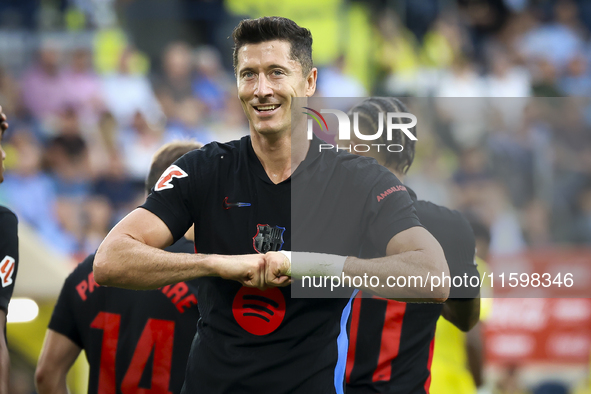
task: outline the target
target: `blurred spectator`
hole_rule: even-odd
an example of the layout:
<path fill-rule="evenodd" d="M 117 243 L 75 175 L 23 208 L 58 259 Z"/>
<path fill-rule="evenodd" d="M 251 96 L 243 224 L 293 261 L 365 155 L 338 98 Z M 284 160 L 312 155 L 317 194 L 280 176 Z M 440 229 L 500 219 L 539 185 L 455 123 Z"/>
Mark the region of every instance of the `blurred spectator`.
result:
<path fill-rule="evenodd" d="M 113 223 L 113 215 L 112 208 L 107 199 L 99 197 L 93 197 L 84 202 L 82 209 L 84 213 L 83 222 L 83 234 L 80 247 L 77 255 L 83 257 L 90 253 L 94 253 L 97 249 L 112 227 Z"/>
<path fill-rule="evenodd" d="M 581 53 L 569 61 L 565 73 L 559 82 L 559 87 L 562 94 L 569 96 L 591 96 L 591 75 L 588 68 L 588 61 Z"/>
<path fill-rule="evenodd" d="M 215 139 L 213 135 L 203 126 L 203 120 L 205 109 L 203 103 L 194 98 L 187 98 L 177 104 L 174 118 L 170 118 L 165 132 L 164 141 L 169 142 L 176 140 L 183 140 L 192 139 L 204 143 L 208 143 Z"/>
<path fill-rule="evenodd" d="M 227 72 L 223 68 L 219 51 L 212 47 L 203 46 L 199 48 L 195 51 L 194 58 L 196 69 L 196 76 L 192 83 L 192 93 L 207 106 L 210 111 L 221 112 L 224 107 L 224 98 L 227 93 L 236 89 L 234 81 Z"/>
<path fill-rule="evenodd" d="M 559 0 L 555 2 L 554 13 L 554 21 L 546 24 L 540 24 L 524 35 L 519 45 L 520 49 L 528 59 L 533 59 L 538 58 L 548 62 L 560 72 L 565 68 L 569 61 L 582 51 L 583 47 L 582 33 L 578 19 L 578 13 L 577 6 L 572 0 Z"/>
<path fill-rule="evenodd" d="M 575 243 L 591 245 L 591 177 L 587 182 L 587 183 L 576 196 L 576 200 L 573 231 L 572 238 Z"/>
<path fill-rule="evenodd" d="M 110 112 L 103 112 L 98 121 L 98 127 L 95 133 L 90 134 L 87 138 L 89 149 L 90 168 L 93 179 L 98 177 L 106 172 L 110 163 L 110 158 L 111 154 L 119 149 L 117 146 L 119 135 L 118 123 Z"/>
<path fill-rule="evenodd" d="M 318 81 L 318 94 L 325 97 L 365 97 L 367 92 L 361 83 L 353 77 L 345 74 L 344 70 L 345 66 L 345 56 L 339 56 L 330 67 L 322 69 L 320 73 L 322 76 Z"/>
<path fill-rule="evenodd" d="M 100 112 L 104 110 L 101 81 L 92 68 L 91 52 L 85 48 L 77 48 L 72 53 L 70 67 L 65 71 L 64 76 L 67 88 L 66 97 L 67 103 L 75 109 L 81 122 L 85 124 L 95 124 L 98 120 Z"/>
<path fill-rule="evenodd" d="M 485 53 L 486 43 L 490 36 L 498 33 L 506 21 L 509 15 L 507 7 L 503 0 L 488 0 L 484 1 L 464 0 L 458 0 L 460 11 L 463 14 L 472 43 L 473 53 L 471 53 L 472 57 L 480 63 L 485 61 Z"/>
<path fill-rule="evenodd" d="M 163 107 L 165 113 L 168 117 L 173 116 L 174 110 L 174 105 L 193 95 L 192 84 L 193 75 L 191 50 L 187 43 L 181 42 L 173 42 L 166 47 L 163 55 L 162 62 L 163 74 L 154 76 L 153 81 L 154 90 Z"/>
<path fill-rule="evenodd" d="M 161 128 L 149 125 L 144 115 L 140 112 L 136 112 L 133 123 L 130 129 L 124 131 L 120 137 L 120 145 L 122 148 L 123 159 L 128 174 L 133 182 L 139 186 L 143 187 L 147 173 L 151 163 L 152 156 L 164 142 L 164 134 Z"/>
<path fill-rule="evenodd" d="M 19 105 L 21 100 L 18 82 L 14 79 L 13 75 L 8 70 L 1 66 L 0 67 L 0 103 L 2 103 L 2 107 L 3 111 L 7 114 L 15 114 Z"/>
<path fill-rule="evenodd" d="M 60 125 L 57 135 L 50 140 L 46 152 L 46 161 L 49 169 L 54 178 L 57 194 L 64 197 L 81 201 L 89 195 L 90 189 L 90 169 L 88 157 L 88 146 L 80 131 L 77 114 L 71 107 L 60 114 Z"/>
<path fill-rule="evenodd" d="M 439 84 L 439 88 L 435 95 L 438 97 L 486 97 L 486 87 L 485 82 L 481 76 L 476 71 L 474 64 L 467 59 L 461 57 L 455 60 L 450 71 L 444 73 Z"/>
<path fill-rule="evenodd" d="M 548 205 L 544 202 L 540 200 L 531 200 L 525 207 L 524 212 L 523 223 L 524 237 L 530 249 L 548 247 L 551 245 L 552 237 L 550 226 L 550 211 Z"/>
<path fill-rule="evenodd" d="M 104 173 L 93 182 L 93 195 L 106 200 L 112 209 L 114 217 L 109 215 L 109 224 L 116 222 L 133 209 L 132 204 L 139 194 L 143 196 L 143 189 L 133 182 L 127 174 L 126 169 L 119 151 L 113 151 L 108 155 L 109 161 Z"/>
<path fill-rule="evenodd" d="M 242 138 L 244 136 L 249 134 L 249 127 L 244 114 L 242 106 L 235 96 L 228 94 L 224 99 L 224 116 L 217 119 L 217 122 L 211 123 L 211 129 L 215 136 L 215 141 L 225 142 Z"/>
<path fill-rule="evenodd" d="M 511 60 L 504 50 L 499 49 L 493 52 L 490 57 L 491 73 L 485 78 L 486 84 L 486 97 L 527 97 L 531 95 L 531 84 L 529 72 L 523 68 L 512 64 Z"/>
<path fill-rule="evenodd" d="M 21 84 L 21 90 L 24 103 L 26 107 L 32 115 L 44 122 L 48 120 L 63 109 L 67 103 L 68 82 L 61 68 L 60 61 L 60 54 L 56 42 L 45 42 L 39 50 L 37 62 L 24 74 Z"/>
<path fill-rule="evenodd" d="M 537 58 L 530 68 L 532 71 L 532 92 L 534 96 L 541 97 L 559 97 L 563 95 L 558 88 L 558 71 L 555 65 L 548 60 L 543 58 Z"/>
<path fill-rule="evenodd" d="M 145 76 L 134 72 L 133 62 L 136 54 L 133 49 L 127 48 L 121 55 L 118 72 L 104 77 L 103 82 L 103 92 L 106 106 L 109 111 L 115 118 L 121 128 L 130 127 L 137 111 L 141 112 L 151 124 L 162 123 L 164 119 L 162 109 L 155 96 L 149 81 Z"/>
<path fill-rule="evenodd" d="M 42 172 L 41 167 L 42 152 L 41 147 L 29 132 L 21 129 L 14 136 L 12 140 L 17 159 L 16 167 L 6 175 L 2 195 L 6 204 L 16 212 L 20 220 L 32 226 L 46 243 L 50 247 L 57 251 L 68 254 L 74 253 L 77 249 L 77 241 L 75 237 L 69 234 L 62 228 L 57 215 L 57 196 L 54 182 L 50 177 Z"/>

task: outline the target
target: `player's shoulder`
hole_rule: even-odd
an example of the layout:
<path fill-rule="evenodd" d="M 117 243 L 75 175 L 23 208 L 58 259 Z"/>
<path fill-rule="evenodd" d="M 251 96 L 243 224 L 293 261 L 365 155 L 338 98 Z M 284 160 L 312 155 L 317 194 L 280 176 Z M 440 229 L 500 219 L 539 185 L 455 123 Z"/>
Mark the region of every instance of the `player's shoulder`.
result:
<path fill-rule="evenodd" d="M 342 151 L 335 152 L 334 150 L 329 152 L 328 161 L 332 161 L 336 171 L 340 170 L 347 175 L 350 180 L 357 183 L 361 182 L 362 183 L 375 182 L 375 180 L 384 178 L 393 180 L 396 179 L 395 175 L 391 173 L 388 169 L 379 164 L 374 158 L 361 156 Z"/>
<path fill-rule="evenodd" d="M 468 221 L 464 215 L 457 210 L 448 208 L 429 201 L 421 200 L 417 200 L 414 205 L 420 221 L 430 231 L 434 231 L 439 230 L 443 232 L 449 232 L 455 234 L 459 237 L 464 237 L 466 236 L 473 237 L 473 231 Z"/>
<path fill-rule="evenodd" d="M 15 213 L 8 208 L 4 206 L 0 205 L 0 220 L 8 220 L 13 222 L 18 223 L 18 219 Z"/>
<path fill-rule="evenodd" d="M 215 141 L 209 143 L 200 148 L 187 153 L 183 157 L 188 160 L 207 160 L 225 155 L 233 156 L 238 155 L 243 146 L 249 142 L 249 136 L 246 136 L 241 139 L 223 143 Z"/>

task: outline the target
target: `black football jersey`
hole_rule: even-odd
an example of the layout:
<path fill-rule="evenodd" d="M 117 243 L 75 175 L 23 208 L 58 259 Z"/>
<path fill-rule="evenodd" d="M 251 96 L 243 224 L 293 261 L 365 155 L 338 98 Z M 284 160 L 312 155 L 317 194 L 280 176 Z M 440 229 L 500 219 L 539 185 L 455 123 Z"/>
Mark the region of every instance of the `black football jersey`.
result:
<path fill-rule="evenodd" d="M 16 215 L 7 208 L 0 206 L 0 308 L 7 312 L 9 303 L 13 292 L 18 269 L 18 221 Z"/>
<path fill-rule="evenodd" d="M 376 297 L 360 292 L 353 301 L 350 323 L 350 343 L 346 368 L 347 393 L 360 394 L 378 393 L 415 394 L 428 394 L 430 383 L 430 369 L 433 352 L 436 323 L 442 312 L 443 304 L 404 303 Z M 409 192 L 415 203 L 416 212 L 422 224 L 439 242 L 443 248 L 450 271 L 450 276 L 479 276 L 474 258 L 475 252 L 475 239 L 470 225 L 461 213 L 424 201 L 416 201 L 416 195 L 409 188 Z M 459 287 L 450 289 L 450 298 L 469 300 L 477 296 L 480 289 L 469 287 Z"/>
<path fill-rule="evenodd" d="M 213 143 L 185 155 L 167 169 L 143 206 L 161 218 L 177 240 L 194 222 L 197 253 L 234 255 L 283 250 L 297 250 L 357 256 L 370 247 L 385 253 L 387 243 L 397 232 L 419 225 L 409 195 L 405 192 L 384 194 L 380 200 L 380 194 L 401 184 L 397 179 L 373 160 L 333 151 L 318 153 L 320 139 L 313 140 L 306 158 L 290 178 L 278 184 L 271 182 L 252 148 L 250 136 L 225 144 Z M 183 393 L 343 393 L 347 346 L 346 326 L 351 299 L 292 298 L 290 286 L 262 291 L 216 277 L 198 278 L 201 319 L 191 351 Z"/>
<path fill-rule="evenodd" d="M 100 286 L 94 281 L 93 268 L 94 255 L 89 255 L 66 279 L 48 327 L 67 337 L 84 350 L 90 366 L 88 394 L 136 393 L 142 392 L 179 394 L 184 380 L 186 364 L 199 317 L 196 286 L 192 281 L 165 286 L 157 290 L 140 291 Z M 194 253 L 193 243 L 183 238 L 173 246 L 176 252 Z"/>

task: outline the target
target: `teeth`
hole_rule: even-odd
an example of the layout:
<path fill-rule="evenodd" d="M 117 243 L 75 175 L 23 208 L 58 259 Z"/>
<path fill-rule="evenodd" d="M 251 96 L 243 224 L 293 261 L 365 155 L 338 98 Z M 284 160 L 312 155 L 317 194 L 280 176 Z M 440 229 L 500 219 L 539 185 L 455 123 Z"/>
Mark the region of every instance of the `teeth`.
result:
<path fill-rule="evenodd" d="M 261 106 L 255 107 L 258 109 L 256 110 L 262 111 L 273 110 L 279 106 L 277 105 L 270 105 L 268 106 Z"/>

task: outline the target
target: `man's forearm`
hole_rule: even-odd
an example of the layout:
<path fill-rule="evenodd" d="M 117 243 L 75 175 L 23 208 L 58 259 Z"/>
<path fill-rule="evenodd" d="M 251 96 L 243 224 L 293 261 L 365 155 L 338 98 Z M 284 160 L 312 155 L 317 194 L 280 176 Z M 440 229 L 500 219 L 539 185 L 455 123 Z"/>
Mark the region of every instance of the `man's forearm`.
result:
<path fill-rule="evenodd" d="M 129 236 L 121 235 L 104 241 L 98 249 L 94 262 L 94 273 L 97 284 L 141 290 L 158 288 L 172 283 L 176 283 L 204 276 L 215 275 L 215 261 L 218 257 L 214 255 L 175 253 L 165 251 L 145 244 Z"/>
<path fill-rule="evenodd" d="M 360 290 L 371 292 L 381 297 L 403 301 L 444 302 L 449 294 L 449 288 L 446 283 L 440 283 L 432 288 L 431 277 L 436 276 L 441 277 L 442 273 L 449 275 L 448 267 L 445 261 L 429 253 L 421 251 L 409 251 L 399 254 L 373 259 L 361 259 L 353 257 L 348 257 L 344 264 L 343 273 L 348 276 L 361 276 L 365 275 L 378 277 L 380 285 L 376 287 L 361 287 Z M 390 285 L 394 281 L 390 278 L 398 278 L 405 277 L 405 285 L 400 287 L 401 281 L 397 281 L 395 286 Z"/>

